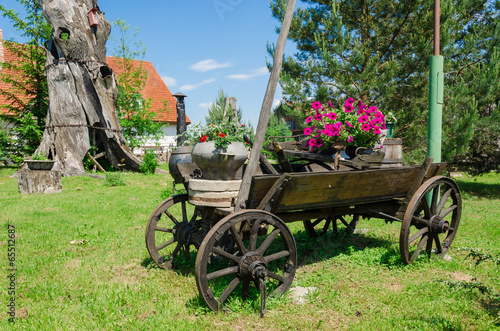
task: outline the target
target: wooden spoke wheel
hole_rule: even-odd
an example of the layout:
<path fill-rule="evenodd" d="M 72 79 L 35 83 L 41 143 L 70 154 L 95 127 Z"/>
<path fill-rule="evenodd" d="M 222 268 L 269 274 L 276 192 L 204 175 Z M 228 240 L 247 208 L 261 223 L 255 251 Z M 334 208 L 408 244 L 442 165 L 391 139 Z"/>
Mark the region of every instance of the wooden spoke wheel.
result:
<path fill-rule="evenodd" d="M 351 233 L 355 230 L 360 218 L 360 214 L 355 214 L 351 216 L 347 215 L 333 216 L 332 217 L 320 218 L 313 221 L 307 220 L 303 222 L 306 232 L 309 236 L 314 238 L 325 235 L 331 227 L 334 233 L 337 233 L 337 220 L 344 224 Z"/>
<path fill-rule="evenodd" d="M 227 307 L 224 303 L 232 300 L 240 295 L 243 301 L 248 298 L 256 299 L 260 290 L 261 296 L 261 313 L 263 314 L 266 296 L 283 295 L 289 288 L 293 280 L 297 264 L 297 256 L 295 240 L 285 223 L 273 214 L 259 210 L 245 210 L 229 215 L 221 220 L 208 232 L 200 246 L 196 261 L 195 274 L 198 289 L 203 300 L 214 311 Z M 254 284 L 258 291 L 251 289 L 250 284 Z"/>
<path fill-rule="evenodd" d="M 420 253 L 425 252 L 429 258 L 434 254 L 439 257 L 443 257 L 447 252 L 451 245 L 456 235 L 460 222 L 462 206 L 461 196 L 458 187 L 454 181 L 445 177 L 438 176 L 430 179 L 421 185 L 410 201 L 403 219 L 400 235 L 400 253 L 405 264 L 409 264 L 413 263 Z"/>
<path fill-rule="evenodd" d="M 165 269 L 171 269 L 175 257 L 178 253 L 183 252 L 186 259 L 189 259 L 189 237 L 196 229 L 195 223 L 201 218 L 197 209 L 190 213 L 192 207 L 187 203 L 188 199 L 188 194 L 180 194 L 168 198 L 158 205 L 151 215 L 146 227 L 145 237 L 147 249 L 151 257 L 160 268 Z"/>

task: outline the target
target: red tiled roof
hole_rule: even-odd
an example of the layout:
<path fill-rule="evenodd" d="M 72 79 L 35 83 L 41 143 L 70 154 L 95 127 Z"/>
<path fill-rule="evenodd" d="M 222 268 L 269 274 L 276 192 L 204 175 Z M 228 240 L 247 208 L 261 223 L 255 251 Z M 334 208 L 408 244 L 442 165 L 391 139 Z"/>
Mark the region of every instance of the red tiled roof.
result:
<path fill-rule="evenodd" d="M 175 124 L 177 121 L 176 100 L 151 63 L 147 61 L 142 61 L 142 68 L 147 71 L 147 79 L 145 87 L 141 94 L 146 99 L 152 98 L 152 110 L 155 111 L 162 109 L 164 107 L 162 101 L 167 101 L 167 111 L 157 113 L 157 119 L 159 122 Z M 106 61 L 108 65 L 115 73 L 117 75 L 123 72 L 123 70 L 119 63 L 120 59 L 113 57 L 107 56 Z M 133 66 L 136 67 L 140 66 L 141 61 L 137 60 L 133 60 Z M 186 116 L 187 125 L 191 123 L 191 122 L 187 115 Z"/>
<path fill-rule="evenodd" d="M 142 61 L 142 66 L 147 72 L 147 81 L 144 89 L 141 94 L 146 99 L 152 98 L 152 111 L 157 112 L 156 121 L 164 123 L 173 124 L 177 123 L 176 100 L 151 63 L 146 61 Z M 18 58 L 3 46 L 2 32 L 0 28 L 0 57 L 3 51 L 3 59 L 0 58 L 0 62 L 12 63 L 18 61 Z M 117 58 L 107 56 L 106 58 L 108 66 L 114 71 L 116 75 L 122 72 Z M 0 94 L 0 105 L 4 105 L 9 103 L 5 96 Z M 7 85 L 0 80 L 0 89 L 4 90 L 9 89 Z M 0 108 L 0 114 L 10 115 L 5 108 Z M 167 101 L 167 111 L 159 111 L 164 108 L 163 101 Z M 134 67 L 139 66 L 141 61 L 133 60 Z M 187 124 L 192 123 L 186 114 L 186 120 Z M 16 96 L 22 99 L 22 96 Z"/>
<path fill-rule="evenodd" d="M 11 52 L 3 45 L 2 31 L 0 28 L 0 63 L 13 63 L 18 62 L 17 56 Z M 8 100 L 6 96 L 0 93 L 0 105 L 4 105 L 11 104 L 13 100 Z M 0 80 L 0 90 L 11 92 L 12 91 L 12 87 Z M 0 113 L 9 116 L 15 115 L 11 113 L 10 114 L 8 109 L 4 108 L 0 108 Z M 18 93 L 14 93 L 15 98 L 22 100 L 27 100 L 26 96 Z M 4 70 L 0 64 L 0 70 Z M 11 72 L 9 74 L 17 74 Z"/>

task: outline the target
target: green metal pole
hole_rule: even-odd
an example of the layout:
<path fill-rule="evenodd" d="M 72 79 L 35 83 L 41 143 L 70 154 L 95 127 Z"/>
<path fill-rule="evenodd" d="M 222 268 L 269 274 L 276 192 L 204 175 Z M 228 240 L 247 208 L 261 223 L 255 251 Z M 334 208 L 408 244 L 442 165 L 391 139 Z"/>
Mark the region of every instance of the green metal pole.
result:
<path fill-rule="evenodd" d="M 443 89 L 444 88 L 443 57 L 439 55 L 435 55 L 430 57 L 429 100 L 429 112 L 428 135 L 428 156 L 432 157 L 435 162 L 441 162 L 442 120 Z"/>
<path fill-rule="evenodd" d="M 428 135 L 428 156 L 432 157 L 435 162 L 441 162 L 442 123 L 442 115 L 443 93 L 444 87 L 443 58 L 440 54 L 440 0 L 434 0 L 434 54 L 430 59 L 429 97 L 429 112 Z"/>

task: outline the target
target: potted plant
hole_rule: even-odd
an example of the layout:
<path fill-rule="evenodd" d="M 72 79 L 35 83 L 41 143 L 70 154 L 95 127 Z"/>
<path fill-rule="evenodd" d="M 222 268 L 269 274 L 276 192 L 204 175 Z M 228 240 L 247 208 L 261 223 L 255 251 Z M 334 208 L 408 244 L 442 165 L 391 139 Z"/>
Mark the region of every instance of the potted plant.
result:
<path fill-rule="evenodd" d="M 337 149 L 343 146 L 350 146 L 351 151 L 356 150 L 356 148 L 371 149 L 376 142 L 380 141 L 382 132 L 385 128 L 385 115 L 374 106 L 372 107 L 367 106 L 360 99 L 357 103 L 353 98 L 348 98 L 344 103 L 343 109 L 335 109 L 330 101 L 326 106 L 317 101 L 311 104 L 312 109 L 311 116 L 306 118 L 306 126 L 303 133 L 308 137 L 307 143 L 311 152 L 318 151 L 329 150 L 335 145 Z M 351 152 L 349 156 L 354 157 L 353 153 Z"/>
<path fill-rule="evenodd" d="M 202 125 L 199 123 L 191 127 L 183 135 L 184 141 L 190 142 L 194 144 L 191 154 L 193 160 L 202 172 L 202 178 L 216 180 L 234 180 L 237 171 L 243 165 L 247 158 L 248 152 L 244 138 L 244 135 L 249 136 L 250 131 L 246 125 L 239 125 L 232 123 L 226 123 L 222 125 L 208 124 L 210 125 Z"/>
<path fill-rule="evenodd" d="M 31 157 L 31 159 L 24 160 L 30 170 L 44 170 L 46 171 L 51 170 L 55 162 L 54 160 L 50 160 L 46 157 L 45 157 L 43 153 L 40 152 L 35 154 Z"/>
<path fill-rule="evenodd" d="M 392 112 L 388 112 L 386 116 L 386 123 L 387 133 L 386 138 L 393 138 L 394 133 L 394 129 L 397 122 L 397 120 L 395 116 Z"/>

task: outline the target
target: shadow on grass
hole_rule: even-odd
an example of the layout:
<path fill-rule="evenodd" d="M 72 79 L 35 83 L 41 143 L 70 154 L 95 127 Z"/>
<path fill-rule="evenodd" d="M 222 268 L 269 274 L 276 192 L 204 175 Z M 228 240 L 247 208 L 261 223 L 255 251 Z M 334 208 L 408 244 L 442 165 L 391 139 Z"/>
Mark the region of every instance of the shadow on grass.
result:
<path fill-rule="evenodd" d="M 500 327 L 500 294 L 495 294 L 497 295 L 491 295 L 486 299 L 480 300 L 480 303 L 484 310 L 491 316 L 496 319 L 494 324 L 496 327 Z"/>
<path fill-rule="evenodd" d="M 344 227 L 336 233 L 329 231 L 326 235 L 316 238 L 312 238 L 307 235 L 306 231 L 300 231 L 294 235 L 297 246 L 298 260 L 298 267 L 319 262 L 334 258 L 340 255 L 351 255 L 356 252 L 361 251 L 367 248 L 373 248 L 384 247 L 388 250 L 381 258 L 380 263 L 390 267 L 403 265 L 399 252 L 392 248 L 394 242 L 392 241 L 359 233 L 353 233 Z"/>
<path fill-rule="evenodd" d="M 500 184 L 481 183 L 477 182 L 467 182 L 456 179 L 456 181 L 460 189 L 463 194 L 469 194 L 474 196 L 492 198 L 496 199 L 500 199 Z"/>
<path fill-rule="evenodd" d="M 390 268 L 403 266 L 399 252 L 393 248 L 394 242 L 390 240 L 383 239 L 359 233 L 352 234 L 347 228 L 340 228 L 337 234 L 330 230 L 326 235 L 316 238 L 312 238 L 304 231 L 299 231 L 294 234 L 297 247 L 298 263 L 298 267 L 331 259 L 341 255 L 350 255 L 356 252 L 370 248 L 385 247 L 388 251 L 382 255 L 380 259 L 380 264 L 385 265 Z M 224 304 L 232 311 L 238 311 L 259 312 L 260 304 L 260 293 L 255 286 L 250 286 L 247 300 L 244 303 L 239 296 Z M 174 266 L 173 271 L 182 276 L 187 276 L 194 275 L 197 252 L 195 249 L 191 248 L 189 260 L 185 260 L 184 255 L 178 256 L 174 259 Z M 194 310 L 199 314 L 207 314 L 212 312 L 202 299 L 200 293 L 187 301 L 186 307 Z M 146 268 L 159 268 L 151 258 L 147 257 L 142 261 L 141 265 Z"/>

